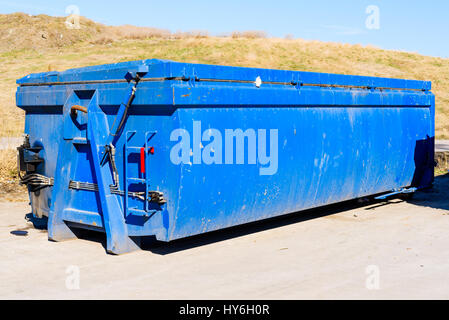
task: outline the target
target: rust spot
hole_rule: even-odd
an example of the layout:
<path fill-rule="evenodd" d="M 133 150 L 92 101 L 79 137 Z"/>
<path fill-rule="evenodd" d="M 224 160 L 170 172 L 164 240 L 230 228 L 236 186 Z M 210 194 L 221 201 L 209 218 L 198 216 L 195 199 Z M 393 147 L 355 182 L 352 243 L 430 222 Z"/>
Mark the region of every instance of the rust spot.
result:
<path fill-rule="evenodd" d="M 93 222 L 93 226 L 97 226 L 96 222 Z"/>
<path fill-rule="evenodd" d="M 186 95 L 181 95 L 181 97 L 187 97 L 191 95 L 192 94 L 184 94 Z"/>

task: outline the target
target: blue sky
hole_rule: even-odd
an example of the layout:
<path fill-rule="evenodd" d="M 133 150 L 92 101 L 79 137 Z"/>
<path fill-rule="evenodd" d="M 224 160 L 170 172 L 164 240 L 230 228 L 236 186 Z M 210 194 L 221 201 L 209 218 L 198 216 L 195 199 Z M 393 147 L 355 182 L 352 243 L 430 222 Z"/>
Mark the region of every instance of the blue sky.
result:
<path fill-rule="evenodd" d="M 174 32 L 183 31 L 203 30 L 216 35 L 234 31 L 255 30 L 262 30 L 275 37 L 283 37 L 288 34 L 305 39 L 368 45 L 368 44 L 387 49 L 396 49 L 449 58 L 449 0 L 416 1 L 394 0 L 342 0 L 338 1 L 324 0 L 235 0 L 213 1 L 200 0 L 166 1 L 142 0 L 120 1 L 90 0 L 40 0 L 28 1 L 0 0 L 0 13 L 25 12 L 31 14 L 38 14 L 42 13 L 55 16 L 66 16 L 66 7 L 73 4 L 79 8 L 80 14 L 96 21 L 110 25 L 130 24 L 168 29 Z M 366 28 L 366 20 L 372 15 L 365 12 L 369 5 L 377 6 L 379 10 L 379 29 Z"/>

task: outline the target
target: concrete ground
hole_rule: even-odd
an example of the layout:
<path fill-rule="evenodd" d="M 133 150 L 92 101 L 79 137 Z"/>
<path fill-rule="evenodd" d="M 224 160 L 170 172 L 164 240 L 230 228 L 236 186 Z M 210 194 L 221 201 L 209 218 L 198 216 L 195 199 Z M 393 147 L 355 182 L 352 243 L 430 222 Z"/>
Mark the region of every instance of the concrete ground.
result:
<path fill-rule="evenodd" d="M 352 202 L 201 236 L 175 242 L 171 244 L 155 243 L 148 245 L 145 250 L 121 256 L 106 255 L 103 238 L 95 233 L 85 235 L 83 239 L 57 243 L 47 241 L 47 231 L 34 229 L 23 217 L 29 210 L 27 203 L 0 203 L 0 299 L 82 299 L 268 299 L 449 299 L 449 177 L 438 177 L 433 191 L 418 194 L 409 202 L 397 199 L 388 202 L 364 203 Z M 19 236 L 9 233 L 16 230 L 28 231 L 28 236 Z"/>

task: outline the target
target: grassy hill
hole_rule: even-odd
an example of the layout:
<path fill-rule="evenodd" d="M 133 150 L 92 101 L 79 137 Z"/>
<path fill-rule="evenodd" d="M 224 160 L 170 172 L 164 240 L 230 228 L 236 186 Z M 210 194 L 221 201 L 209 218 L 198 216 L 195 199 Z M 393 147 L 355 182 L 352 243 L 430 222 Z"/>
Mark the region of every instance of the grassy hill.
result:
<path fill-rule="evenodd" d="M 46 16 L 31 16 L 19 13 L 8 15 L 0 15 L 0 72 L 2 76 L 0 80 L 0 136 L 17 136 L 22 132 L 24 115 L 15 106 L 16 79 L 31 73 L 131 60 L 151 58 L 171 59 L 176 61 L 282 69 L 403 78 L 410 79 L 429 80 L 433 81 L 433 91 L 437 97 L 437 138 L 449 138 L 449 59 L 430 57 L 412 53 L 383 50 L 371 47 L 312 41 L 266 38 L 257 32 L 235 33 L 229 37 L 209 37 L 206 32 L 172 34 L 165 30 L 129 26 L 115 27 L 103 26 L 82 17 L 80 30 L 65 28 L 65 19 Z"/>
<path fill-rule="evenodd" d="M 234 33 L 227 37 L 211 37 L 205 32 L 177 33 L 173 34 L 165 30 L 128 26 L 110 27 L 82 18 L 80 29 L 68 29 L 65 25 L 65 18 L 56 18 L 43 15 L 34 16 L 19 13 L 7 15 L 0 15 L 0 126 L 0 136 L 20 136 L 23 130 L 24 113 L 15 106 L 16 79 L 31 73 L 56 70 L 60 71 L 70 68 L 140 59 L 155 58 L 168 59 L 185 62 L 310 71 L 423 80 L 431 80 L 433 84 L 433 91 L 436 95 L 437 110 L 436 131 L 437 138 L 449 138 L 449 59 L 430 57 L 408 52 L 390 51 L 371 47 L 295 39 L 266 38 L 264 34 L 259 32 Z"/>

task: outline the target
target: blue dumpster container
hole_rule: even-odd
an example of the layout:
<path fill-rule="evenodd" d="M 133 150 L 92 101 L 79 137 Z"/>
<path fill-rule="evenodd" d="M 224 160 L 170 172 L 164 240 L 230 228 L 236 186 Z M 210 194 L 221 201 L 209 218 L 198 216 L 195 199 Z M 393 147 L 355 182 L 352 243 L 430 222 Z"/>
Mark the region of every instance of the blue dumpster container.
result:
<path fill-rule="evenodd" d="M 58 241 L 75 237 L 74 228 L 85 228 L 106 232 L 108 252 L 118 254 L 138 249 L 138 237 L 153 236 L 164 242 L 250 222 L 371 195 L 406 193 L 431 186 L 433 181 L 435 101 L 430 82 L 357 76 L 180 63 L 160 60 L 144 60 L 29 75 L 18 80 L 17 105 L 26 112 L 24 144 L 18 149 L 22 183 L 28 185 L 33 215 L 48 217 L 49 239 Z"/>

